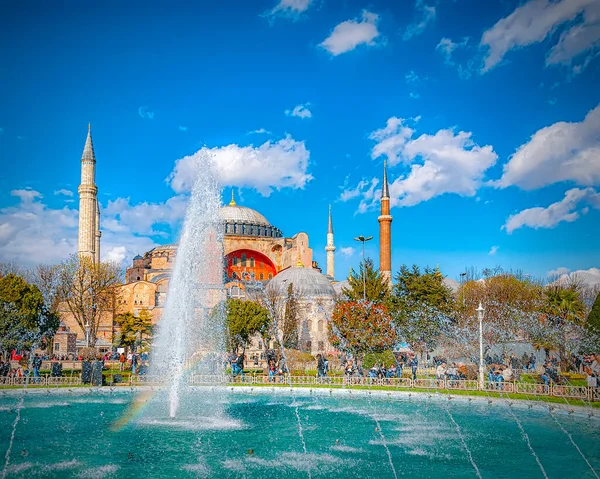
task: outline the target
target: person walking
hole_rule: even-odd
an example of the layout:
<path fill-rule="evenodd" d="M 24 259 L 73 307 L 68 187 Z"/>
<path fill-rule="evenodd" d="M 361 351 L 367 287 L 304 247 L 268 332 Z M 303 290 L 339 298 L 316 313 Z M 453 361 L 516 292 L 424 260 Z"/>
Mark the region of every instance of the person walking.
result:
<path fill-rule="evenodd" d="M 413 380 L 417 379 L 418 359 L 414 352 L 411 355 L 411 359 L 410 364 L 412 372 Z"/>
<path fill-rule="evenodd" d="M 132 367 L 131 372 L 132 375 L 135 375 L 136 373 L 138 362 L 138 358 L 137 354 L 132 354 L 131 363 Z"/>
<path fill-rule="evenodd" d="M 325 369 L 325 362 L 323 357 L 320 353 L 317 356 L 317 378 L 321 378 L 326 376 Z"/>
<path fill-rule="evenodd" d="M 42 363 L 42 361 L 38 354 L 36 353 L 32 361 L 32 365 L 34 378 L 34 382 L 38 383 L 39 381 L 40 374 L 40 370 Z"/>
<path fill-rule="evenodd" d="M 122 352 L 119 357 L 119 368 L 120 372 L 123 372 L 125 367 L 126 357 L 124 353 L 125 352 Z"/>

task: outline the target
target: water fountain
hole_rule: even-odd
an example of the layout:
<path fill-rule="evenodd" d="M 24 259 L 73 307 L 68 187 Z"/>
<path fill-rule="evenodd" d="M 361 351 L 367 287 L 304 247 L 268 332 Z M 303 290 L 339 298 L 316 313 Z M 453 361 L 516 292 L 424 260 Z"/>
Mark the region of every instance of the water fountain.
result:
<path fill-rule="evenodd" d="M 169 417 L 175 417 L 179 408 L 182 388 L 186 380 L 186 372 L 206 365 L 207 360 L 213 360 L 216 356 L 222 359 L 224 351 L 223 316 L 218 304 L 224 299 L 223 280 L 223 249 L 222 240 L 223 234 L 219 211 L 221 204 L 221 191 L 209 155 L 199 155 L 199 173 L 194 184 L 184 222 L 164 313 L 160 322 L 151 364 L 151 373 L 166 380 L 168 385 Z"/>

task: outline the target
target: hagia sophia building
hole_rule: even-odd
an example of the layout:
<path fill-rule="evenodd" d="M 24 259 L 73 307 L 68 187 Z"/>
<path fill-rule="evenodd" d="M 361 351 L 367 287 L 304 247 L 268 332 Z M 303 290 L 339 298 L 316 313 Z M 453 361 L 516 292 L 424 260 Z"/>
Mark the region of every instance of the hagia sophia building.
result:
<path fill-rule="evenodd" d="M 224 232 L 224 280 L 227 296 L 233 298 L 245 298 L 248 289 L 253 287 L 270 288 L 285 292 L 290 283 L 299 297 L 299 340 L 301 349 L 312 354 L 333 351 L 327 339 L 327 323 L 331 315 L 336 297 L 344 283 L 335 281 L 334 265 L 335 253 L 333 221 L 330 206 L 328 221 L 326 251 L 326 275 L 313 259 L 313 251 L 309 245 L 309 237 L 304 231 L 288 237 L 256 210 L 237 204 L 232 190 L 230 202 L 220 209 Z M 115 315 L 127 312 L 138 314 L 143 308 L 150 312 L 154 322 L 158 322 L 163 312 L 172 270 L 177 254 L 177 244 L 166 244 L 134 257 L 131 265 L 126 270 L 125 278 L 114 311 L 103 314 L 98 330 L 96 346 L 100 351 L 112 351 L 112 338 L 119 332 L 114 320 Z M 100 215 L 95 178 L 96 161 L 90 126 L 81 160 L 81 184 L 79 188 L 79 221 L 78 254 L 100 261 Z M 380 270 L 391 286 L 391 228 L 390 201 L 385 163 L 381 201 L 381 213 L 378 219 L 380 226 Z M 77 334 L 77 348 L 85 347 L 85 333 L 67 311 L 62 311 L 61 315 L 65 330 Z M 251 354 L 262 349 L 258 338 L 246 352 Z M 65 353 L 65 345 L 59 345 L 63 350 L 54 353 Z"/>

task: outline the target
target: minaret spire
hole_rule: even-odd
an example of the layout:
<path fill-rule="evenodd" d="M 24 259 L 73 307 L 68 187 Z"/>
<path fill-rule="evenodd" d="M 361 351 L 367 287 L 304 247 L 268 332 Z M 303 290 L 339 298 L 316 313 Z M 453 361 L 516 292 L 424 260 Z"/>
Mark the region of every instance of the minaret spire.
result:
<path fill-rule="evenodd" d="M 95 169 L 96 161 L 91 132 L 91 126 L 88 122 L 88 132 L 81 160 L 81 181 L 78 191 L 80 199 L 79 206 L 79 223 L 78 252 L 80 256 L 85 256 L 90 258 L 95 262 L 99 262 L 100 244 L 99 215 L 99 210 L 97 196 L 98 189 L 95 183 Z"/>
<path fill-rule="evenodd" d="M 381 213 L 378 219 L 380 226 L 380 270 L 381 274 L 386 280 L 391 289 L 392 283 L 391 258 L 391 227 L 392 217 L 390 213 L 390 202 L 389 189 L 387 175 L 387 163 L 384 159 L 383 183 L 381 197 Z"/>
<path fill-rule="evenodd" d="M 231 196 L 231 200 L 229 204 L 229 206 L 235 206 L 237 205 L 235 201 L 234 194 L 234 190 L 232 187 Z"/>
<path fill-rule="evenodd" d="M 384 162 L 383 183 L 381 198 L 389 198 L 389 191 L 387 175 L 387 163 L 385 159 Z"/>
<path fill-rule="evenodd" d="M 331 279 L 329 280 L 334 280 L 334 253 L 336 249 L 334 245 L 334 237 L 332 219 L 332 214 L 331 205 L 329 205 L 328 227 L 327 238 L 327 244 L 325 249 L 327 256 L 327 276 Z"/>

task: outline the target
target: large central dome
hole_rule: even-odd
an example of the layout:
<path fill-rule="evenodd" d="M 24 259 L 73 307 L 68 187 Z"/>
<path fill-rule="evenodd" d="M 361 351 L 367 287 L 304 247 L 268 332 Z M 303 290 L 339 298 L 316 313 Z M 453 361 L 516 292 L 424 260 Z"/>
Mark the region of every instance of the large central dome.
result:
<path fill-rule="evenodd" d="M 221 219 L 226 223 L 234 223 L 258 225 L 266 226 L 270 226 L 270 224 L 264 216 L 255 210 L 247 207 L 235 205 L 237 206 L 223 206 L 220 210 Z"/>
<path fill-rule="evenodd" d="M 247 207 L 237 205 L 232 195 L 232 199 L 229 205 L 221 207 L 220 211 L 220 215 L 225 227 L 225 235 L 249 236 L 253 236 L 273 238 L 279 238 L 283 236 L 282 232 L 277 228 L 271 225 L 267 219 L 262 214 L 255 210 Z"/>

